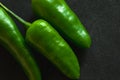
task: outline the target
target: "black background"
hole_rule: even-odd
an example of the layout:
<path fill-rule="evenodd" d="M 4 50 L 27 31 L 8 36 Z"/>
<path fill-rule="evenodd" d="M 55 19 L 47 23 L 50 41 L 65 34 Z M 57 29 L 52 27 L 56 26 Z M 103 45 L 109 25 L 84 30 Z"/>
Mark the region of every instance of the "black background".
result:
<path fill-rule="evenodd" d="M 81 21 L 85 26 L 90 34 L 92 39 L 92 46 L 88 49 L 84 49 L 84 50 L 76 46 L 70 42 L 68 41 L 72 48 L 75 52 L 77 56 L 81 66 L 81 76 L 79 80 L 120 80 L 120 0 L 66 0 L 66 1 L 73 11 L 77 14 Z M 0 47 L 0 80 L 28 80 L 26 76 L 23 71 L 19 65 L 6 49 L 1 46 Z M 41 70 L 42 78 L 42 80 L 71 80 L 65 76 L 54 66 L 45 58 L 33 49 L 33 55 L 35 58 Z M 31 0 L 0 0 L 1 2 L 18 15 L 24 19 L 31 22 L 35 20 L 36 18 L 33 12 L 32 11 L 31 4 Z M 25 30 L 24 26 L 15 19 L 14 19 L 19 28 L 23 35 L 24 37 L 25 35 Z"/>

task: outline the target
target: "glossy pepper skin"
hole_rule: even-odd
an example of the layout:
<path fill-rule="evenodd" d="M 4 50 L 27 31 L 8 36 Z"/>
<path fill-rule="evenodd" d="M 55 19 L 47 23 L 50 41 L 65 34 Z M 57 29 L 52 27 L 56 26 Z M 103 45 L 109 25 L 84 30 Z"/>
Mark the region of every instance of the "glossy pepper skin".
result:
<path fill-rule="evenodd" d="M 26 33 L 26 41 L 32 46 L 33 46 L 38 49 L 41 53 L 42 54 L 55 65 L 67 76 L 72 79 L 78 79 L 80 76 L 80 68 L 77 58 L 74 53 L 70 47 L 66 42 L 58 33 L 52 26 L 45 21 L 41 19 L 39 20 L 37 20 L 32 23 L 32 24 L 28 29 Z"/>
<path fill-rule="evenodd" d="M 89 48 L 91 44 L 91 39 L 88 33 L 83 25 L 80 21 L 78 17 L 76 15 L 69 7 L 65 2 L 64 0 L 32 0 L 32 5 L 33 9 L 36 13 L 39 16 L 51 23 L 55 29 L 56 29 L 66 37 L 72 41 L 74 43 L 79 46 L 83 48 Z"/>
<path fill-rule="evenodd" d="M 26 45 L 22 36 L 17 28 L 16 24 L 15 24 L 11 18 L 5 11 L 5 10 L 0 7 L 0 42 L 13 56 L 17 61 L 21 65 L 29 79 L 30 80 L 41 80 L 41 77 L 40 72 L 36 63 L 30 53 Z"/>

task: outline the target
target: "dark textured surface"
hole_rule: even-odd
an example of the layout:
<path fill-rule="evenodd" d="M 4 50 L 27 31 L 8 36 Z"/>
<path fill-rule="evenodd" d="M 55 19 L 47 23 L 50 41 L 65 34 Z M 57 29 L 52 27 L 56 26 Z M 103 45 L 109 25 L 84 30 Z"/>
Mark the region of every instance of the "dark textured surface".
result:
<path fill-rule="evenodd" d="M 91 48 L 83 50 L 78 47 L 77 47 L 69 42 L 74 51 L 75 51 L 80 63 L 81 67 L 81 76 L 79 80 L 120 80 L 120 32 L 120 0 L 66 0 L 72 9 L 77 14 L 81 21 L 85 26 L 90 34 L 92 38 L 92 44 Z M 19 65 L 12 56 L 13 55 L 10 55 L 8 51 L 0 45 L 0 80 L 28 80 L 26 76 L 23 71 Z M 36 60 L 41 70 L 43 80 L 70 80 L 70 79 L 66 77 L 55 67 L 45 58 L 37 52 L 33 50 L 32 54 L 33 53 Z M 14 12 L 20 16 L 24 19 L 31 22 L 34 20 L 35 20 L 35 16 L 32 11 L 30 3 L 31 4 L 30 0 L 0 0 L 3 3 L 10 9 Z M 25 35 L 25 29 L 24 29 L 22 24 L 15 20 L 19 28 L 23 35 Z"/>

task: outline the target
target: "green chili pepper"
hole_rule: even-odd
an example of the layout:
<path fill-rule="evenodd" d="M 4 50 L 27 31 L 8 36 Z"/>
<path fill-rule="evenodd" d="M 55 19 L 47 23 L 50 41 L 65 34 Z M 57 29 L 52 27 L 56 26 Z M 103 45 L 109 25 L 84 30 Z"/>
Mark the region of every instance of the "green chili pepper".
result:
<path fill-rule="evenodd" d="M 27 26 L 26 39 L 27 43 L 38 50 L 43 55 L 55 65 L 67 76 L 70 78 L 74 79 L 78 79 L 80 76 L 80 68 L 79 63 L 76 56 L 75 55 L 73 51 L 67 43 L 59 34 L 50 24 L 43 20 L 42 19 L 34 21 L 32 24 L 23 20 L 23 19 L 18 16 L 11 11 L 6 8 L 6 10 L 19 20 L 21 22 Z"/>
<path fill-rule="evenodd" d="M 66 37 L 71 40 L 71 41 L 77 45 L 82 47 L 83 48 L 89 48 L 91 44 L 91 39 L 88 33 L 83 25 L 80 21 L 78 17 L 76 15 L 69 7 L 65 2 L 64 0 L 32 0 L 32 6 L 34 10 L 37 14 L 39 16 L 47 21 L 51 23 L 56 30 L 61 31 L 59 32 L 65 35 L 65 37 Z"/>
<path fill-rule="evenodd" d="M 74 53 L 70 47 L 65 41 L 58 33 L 58 32 L 55 31 L 52 26 L 45 21 L 43 20 L 35 20 L 37 21 L 33 22 L 29 29 L 27 31 L 26 35 L 26 39 L 28 42 L 29 43 L 36 48 L 46 57 L 54 64 L 65 74 L 70 78 L 74 79 L 79 78 L 80 74 L 80 71 L 78 62 L 76 57 Z"/>
<path fill-rule="evenodd" d="M 20 33 L 16 25 L 9 15 L 5 12 L 5 10 L 0 7 L 0 42 L 4 47 L 8 49 L 9 52 L 10 50 L 10 52 L 17 61 L 18 62 L 20 63 L 25 72 L 29 79 L 30 80 L 41 80 L 41 75 L 40 73 L 37 65 L 30 53 L 21 34 Z"/>

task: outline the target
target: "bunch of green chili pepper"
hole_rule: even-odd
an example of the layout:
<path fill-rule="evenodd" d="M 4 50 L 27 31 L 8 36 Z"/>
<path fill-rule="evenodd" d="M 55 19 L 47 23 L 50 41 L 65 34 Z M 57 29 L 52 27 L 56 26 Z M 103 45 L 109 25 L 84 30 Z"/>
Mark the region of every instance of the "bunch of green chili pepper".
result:
<path fill-rule="evenodd" d="M 91 43 L 91 41 L 90 37 L 88 33 L 77 17 L 74 13 L 67 5 L 64 0 L 32 0 L 32 4 L 33 8 L 38 15 L 41 16 L 42 19 L 37 20 L 32 23 L 30 23 L 24 20 L 15 14 L 7 8 L 4 5 L 0 4 L 5 10 L 11 14 L 22 23 L 26 26 L 27 29 L 25 38 L 26 42 L 26 44 L 35 48 L 43 55 L 55 65 L 58 67 L 61 72 L 62 72 L 68 77 L 72 79 L 78 79 L 80 76 L 80 68 L 79 63 L 75 54 L 67 42 L 61 37 L 59 33 L 61 33 L 63 34 L 76 44 L 83 48 L 90 47 Z M 39 71 L 36 71 L 38 69 L 35 67 L 31 70 L 33 70 L 33 72 L 29 72 L 29 70 L 30 69 L 27 70 L 26 71 L 27 74 L 30 74 L 34 77 L 29 79 L 31 80 L 41 80 L 40 77 Z M 3 38 L 4 42 L 5 41 L 10 39 L 8 35 L 7 35 L 5 39 Z M 18 56 L 19 57 L 14 56 L 19 60 L 23 59 L 22 58 Z M 24 51 L 23 49 L 24 47 L 23 48 L 19 48 L 19 50 Z M 17 42 L 12 41 L 14 45 Z M 9 49 L 13 48 L 11 46 L 7 48 Z M 16 35 L 18 38 L 22 36 Z M 23 66 L 25 66 L 25 67 L 30 65 L 28 64 Z M 5 24 L 4 24 L 3 27 L 7 25 Z M 16 29 L 11 31 L 16 31 Z M 19 47 L 20 44 L 17 43 Z M 35 66 L 37 65 L 33 64 L 33 66 Z M 15 50 L 17 49 L 13 49 L 13 51 Z M 24 53 L 23 51 L 23 55 L 24 57 Z M 20 63 L 22 64 L 22 60 Z M 5 42 L 8 44 L 10 43 Z M 1 21 L 2 19 L 2 18 L 0 19 Z M 17 33 L 19 33 L 18 30 Z M 1 36 L 0 39 L 2 39 Z M 29 60 L 28 63 L 30 63 Z M 34 70 L 34 68 L 35 68 L 36 70 Z M 36 73 L 38 74 L 33 74 Z M 8 17 L 7 15 L 6 17 Z M 11 24 L 13 24 L 12 22 Z M 5 43 L 4 45 L 6 45 Z M 39 74 L 39 78 L 38 76 Z M 10 20 L 11 22 L 11 19 Z M 18 54 L 19 56 L 19 53 Z M 23 62 L 24 64 L 24 61 Z"/>

